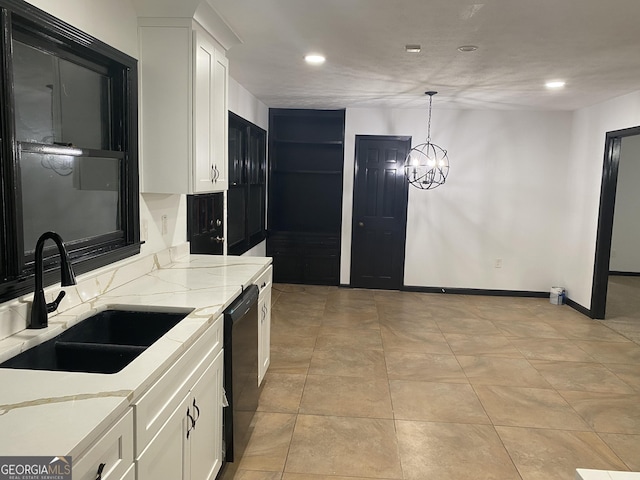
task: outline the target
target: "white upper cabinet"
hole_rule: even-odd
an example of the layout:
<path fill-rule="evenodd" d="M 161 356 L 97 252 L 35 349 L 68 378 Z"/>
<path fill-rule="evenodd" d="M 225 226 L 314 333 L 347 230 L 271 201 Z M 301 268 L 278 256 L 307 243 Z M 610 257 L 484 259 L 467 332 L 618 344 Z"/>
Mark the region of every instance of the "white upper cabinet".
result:
<path fill-rule="evenodd" d="M 189 194 L 222 191 L 227 190 L 228 124 L 227 97 L 228 83 L 228 64 L 224 51 L 199 23 L 191 19 L 139 18 L 141 106 L 141 123 L 142 193 Z"/>

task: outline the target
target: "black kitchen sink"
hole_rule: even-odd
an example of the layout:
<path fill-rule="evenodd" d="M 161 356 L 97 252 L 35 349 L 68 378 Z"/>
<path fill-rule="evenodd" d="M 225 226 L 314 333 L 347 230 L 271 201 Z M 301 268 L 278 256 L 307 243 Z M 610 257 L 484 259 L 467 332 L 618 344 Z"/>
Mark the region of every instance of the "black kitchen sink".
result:
<path fill-rule="evenodd" d="M 101 373 L 115 373 L 121 370 L 187 315 L 189 313 L 163 312 L 142 312 L 122 310 L 106 310 L 80 322 L 54 338 L 32 348 L 0 364 L 0 368 L 4 368 Z"/>

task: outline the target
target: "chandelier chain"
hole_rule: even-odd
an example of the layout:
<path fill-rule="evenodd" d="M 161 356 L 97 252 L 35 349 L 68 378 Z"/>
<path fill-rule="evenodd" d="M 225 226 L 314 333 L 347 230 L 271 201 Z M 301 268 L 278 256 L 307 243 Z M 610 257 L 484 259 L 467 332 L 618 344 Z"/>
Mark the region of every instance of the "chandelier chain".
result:
<path fill-rule="evenodd" d="M 429 109 L 428 122 L 428 126 L 427 143 L 431 143 L 431 134 L 430 136 L 431 123 L 432 105 L 433 95 L 429 95 Z"/>

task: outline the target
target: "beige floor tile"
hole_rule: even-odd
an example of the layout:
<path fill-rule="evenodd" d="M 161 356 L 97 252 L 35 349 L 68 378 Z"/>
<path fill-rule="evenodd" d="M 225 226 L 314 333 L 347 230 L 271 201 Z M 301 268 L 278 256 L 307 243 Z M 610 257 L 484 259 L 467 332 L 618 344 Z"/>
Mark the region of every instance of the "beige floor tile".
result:
<path fill-rule="evenodd" d="M 469 381 L 473 385 L 490 385 L 517 386 L 537 388 L 551 388 L 548 382 L 531 365 L 526 359 L 468 356 L 458 355 L 457 359 L 464 371 Z"/>
<path fill-rule="evenodd" d="M 356 329 L 336 327 L 323 327 L 317 338 L 315 346 L 316 350 L 333 349 L 339 348 L 348 349 L 368 349 L 383 350 L 382 339 L 379 330 Z"/>
<path fill-rule="evenodd" d="M 582 341 L 575 342 L 580 348 L 588 353 L 597 361 L 604 363 L 616 363 L 640 365 L 640 345 L 629 341 L 624 343 L 618 342 Z"/>
<path fill-rule="evenodd" d="M 500 335 L 500 331 L 495 327 L 493 323 L 489 320 L 477 318 L 445 318 L 443 319 L 435 317 L 436 322 L 443 333 L 454 333 L 472 335 Z"/>
<path fill-rule="evenodd" d="M 369 378 L 316 375 L 308 375 L 300 407 L 300 413 L 306 414 L 380 418 L 393 418 L 393 414 L 388 382 L 386 378 Z"/>
<path fill-rule="evenodd" d="M 366 478 L 364 477 L 355 477 L 351 476 L 347 477 L 342 476 L 326 475 L 303 474 L 293 473 L 284 473 L 282 479 L 283 480 L 371 480 L 371 477 Z"/>
<path fill-rule="evenodd" d="M 640 394 L 624 394 L 593 392 L 562 391 L 560 393 L 587 423 L 597 432 L 607 433 L 640 434 Z"/>
<path fill-rule="evenodd" d="M 328 349 L 324 350 L 316 350 L 313 354 L 309 369 L 310 374 L 336 376 L 361 377 L 370 378 L 386 378 L 386 374 L 384 354 L 381 350 L 356 350 L 334 349 Z"/>
<path fill-rule="evenodd" d="M 382 323 L 381 328 L 382 339 L 385 351 L 399 350 L 409 352 L 437 353 L 442 354 L 451 354 L 452 352 L 444 336 L 438 332 L 430 332 L 415 328 L 412 330 L 406 329 L 399 329 L 383 324 Z"/>
<path fill-rule="evenodd" d="M 610 434 L 600 433 L 599 436 L 616 454 L 627 466 L 631 471 L 640 471 L 640 435 Z"/>
<path fill-rule="evenodd" d="M 593 320 L 585 321 L 584 318 L 579 321 L 559 321 L 553 324 L 553 328 L 562 333 L 567 339 L 595 341 L 622 342 L 628 341 L 623 336 L 606 326 L 606 322 L 598 323 Z"/>
<path fill-rule="evenodd" d="M 416 315 L 412 312 L 402 312 L 396 311 L 392 313 L 384 313 L 379 306 L 378 311 L 379 323 L 382 325 L 386 325 L 395 329 L 400 330 L 414 331 L 418 329 L 425 332 L 438 333 L 442 333 L 434 319 L 429 314 L 421 315 Z"/>
<path fill-rule="evenodd" d="M 511 343 L 509 339 L 501 335 L 473 335 L 450 333 L 445 333 L 444 335 L 452 350 L 456 355 L 479 356 L 491 356 L 511 358 L 523 358 L 523 355 Z"/>
<path fill-rule="evenodd" d="M 625 465 L 605 443 L 593 432 L 560 431 L 556 430 L 498 426 L 496 429 L 515 464 L 523 480 L 574 479 L 576 468 L 585 468 L 611 470 L 626 470 Z"/>
<path fill-rule="evenodd" d="M 373 312 L 359 310 L 349 311 L 327 311 L 323 314 L 322 321 L 322 326 L 324 327 L 360 329 L 371 329 L 380 330 L 377 311 Z"/>
<path fill-rule="evenodd" d="M 636 391 L 640 393 L 640 369 L 637 365 L 623 364 L 614 364 L 608 363 L 604 365 L 611 371 L 619 378 Z"/>
<path fill-rule="evenodd" d="M 272 313 L 305 319 L 312 317 L 319 317 L 324 313 L 325 303 L 324 301 L 311 302 L 298 299 L 288 298 L 286 294 L 281 294 L 276 303 L 272 307 Z"/>
<path fill-rule="evenodd" d="M 571 362 L 594 362 L 595 360 L 588 354 L 579 348 L 574 341 L 562 339 L 557 339 L 547 338 L 543 339 L 537 338 L 512 338 L 511 342 L 527 359 L 546 360 L 564 361 Z"/>
<path fill-rule="evenodd" d="M 459 423 L 489 424 L 490 422 L 481 404 L 472 387 L 467 384 L 439 383 L 398 380 L 389 381 L 393 406 L 394 418 L 400 420 L 411 420 Z"/>
<path fill-rule="evenodd" d="M 515 322 L 510 320 L 494 320 L 493 323 L 497 329 L 498 328 L 501 333 L 509 337 L 532 338 L 551 338 L 562 339 L 566 337 L 550 325 L 544 322 L 539 321 L 519 321 Z"/>
<path fill-rule="evenodd" d="M 285 312 L 272 311 L 271 322 L 271 328 L 274 333 L 271 337 L 276 341 L 282 337 L 300 336 L 315 337 L 319 333 L 322 322 L 321 316 L 309 316 L 298 314 L 292 314 Z"/>
<path fill-rule="evenodd" d="M 473 309 L 480 318 L 490 320 L 503 321 L 511 323 L 520 322 L 530 323 L 537 320 L 536 315 L 533 310 L 529 308 L 526 304 L 520 304 L 514 303 L 510 305 L 508 302 L 508 297 L 505 297 L 505 303 L 498 306 L 486 305 L 479 305 Z"/>
<path fill-rule="evenodd" d="M 555 390 L 520 387 L 490 386 L 477 385 L 475 390 L 483 406 L 494 425 L 560 429 L 589 431 L 590 427 L 586 423 Z"/>
<path fill-rule="evenodd" d="M 298 416 L 285 468 L 285 473 L 302 473 L 326 475 L 360 476 L 373 478 L 402 479 L 402 474 L 393 420 L 303 415 Z"/>
<path fill-rule="evenodd" d="M 603 365 L 596 363 L 562 362 L 539 360 L 529 360 L 532 365 L 554 388 L 564 390 L 603 392 L 633 393 L 633 389 Z"/>
<path fill-rule="evenodd" d="M 313 352 L 313 347 L 297 346 L 288 344 L 272 343 L 270 350 L 270 362 L 269 371 L 273 373 L 304 374 L 308 372 Z"/>
<path fill-rule="evenodd" d="M 435 302 L 433 301 L 425 301 L 424 311 L 431 315 L 435 320 L 442 321 L 457 319 L 480 319 L 474 311 L 463 303 L 456 300 L 449 295 L 443 295 L 442 298 Z"/>
<path fill-rule="evenodd" d="M 263 380 L 262 390 L 260 395 L 258 411 L 285 413 L 297 413 L 299 407 L 306 378 L 305 374 L 288 374 L 274 373 L 269 371 Z"/>
<path fill-rule="evenodd" d="M 251 471 L 251 470 L 240 470 L 235 473 L 233 480 L 282 480 L 282 473 L 280 472 Z"/>
<path fill-rule="evenodd" d="M 391 351 L 385 352 L 386 364 L 389 379 L 398 379 L 448 383 L 468 383 L 467 379 L 456 359 L 454 355 L 445 355 L 413 352 Z"/>
<path fill-rule="evenodd" d="M 463 475 L 457 478 L 517 478 L 512 463 L 493 426 L 482 425 L 406 421 L 396 420 L 396 426 L 403 471 L 406 479 L 412 480 L 438 478 L 433 472 L 449 472 L 444 478 L 455 478 L 450 474 L 454 472 Z M 495 472 L 499 473 L 494 476 L 476 477 L 475 472 Z"/>
<path fill-rule="evenodd" d="M 283 471 L 296 420 L 296 415 L 288 414 L 261 412 L 256 412 L 254 419 L 254 427 L 245 451 L 238 466 L 238 470 L 251 470 L 281 472 Z"/>

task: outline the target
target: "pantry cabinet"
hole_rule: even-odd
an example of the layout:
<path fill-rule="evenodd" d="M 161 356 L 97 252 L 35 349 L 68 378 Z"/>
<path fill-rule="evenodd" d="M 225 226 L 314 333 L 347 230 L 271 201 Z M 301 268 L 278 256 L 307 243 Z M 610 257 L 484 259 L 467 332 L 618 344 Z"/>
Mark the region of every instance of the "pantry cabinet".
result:
<path fill-rule="evenodd" d="M 141 101 L 141 127 L 142 193 L 191 194 L 224 191 L 228 188 L 227 169 L 228 159 L 228 110 L 227 103 L 228 81 L 228 63 L 224 50 L 206 30 L 193 19 L 139 18 L 139 29 Z"/>

